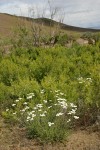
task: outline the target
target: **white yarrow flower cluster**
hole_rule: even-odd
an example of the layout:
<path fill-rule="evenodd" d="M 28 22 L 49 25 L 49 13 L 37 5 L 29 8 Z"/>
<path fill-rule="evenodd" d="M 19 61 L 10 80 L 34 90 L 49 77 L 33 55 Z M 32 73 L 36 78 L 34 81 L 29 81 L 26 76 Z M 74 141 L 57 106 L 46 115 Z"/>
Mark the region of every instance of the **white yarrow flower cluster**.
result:
<path fill-rule="evenodd" d="M 58 113 L 57 112 L 56 116 L 61 116 L 65 113 L 60 113 L 62 112 Z"/>
<path fill-rule="evenodd" d="M 55 124 L 51 122 L 48 122 L 48 126 L 50 127 Z"/>
<path fill-rule="evenodd" d="M 74 119 L 79 119 L 79 117 L 78 116 L 74 116 Z"/>
<path fill-rule="evenodd" d="M 6 112 L 10 110 L 8 109 L 7 107 Z"/>
<path fill-rule="evenodd" d="M 25 105 L 27 105 L 27 102 L 22 103 Z"/>
<path fill-rule="evenodd" d="M 52 108 L 52 106 L 49 106 L 48 109 Z"/>
<path fill-rule="evenodd" d="M 18 100 L 14 100 L 17 102 L 19 102 L 19 99 L 16 99 Z"/>
<path fill-rule="evenodd" d="M 16 104 L 12 104 L 12 106 L 16 106 Z"/>
<path fill-rule="evenodd" d="M 77 108 L 77 106 L 72 103 L 70 103 L 70 106 L 74 108 Z"/>
<path fill-rule="evenodd" d="M 71 115 L 72 114 L 76 114 L 76 109 L 73 109 L 67 113 Z"/>
<path fill-rule="evenodd" d="M 92 79 L 88 77 L 88 78 L 79 77 L 78 79 L 79 83 L 83 83 L 88 81 L 89 82 L 91 83 L 92 81 Z"/>
<path fill-rule="evenodd" d="M 26 121 L 33 121 L 34 119 L 35 116 L 36 118 L 36 114 L 34 114 L 34 111 L 30 111 L 32 112 L 28 112 L 28 115 Z"/>
<path fill-rule="evenodd" d="M 32 99 L 32 95 L 28 96 L 27 95 L 27 99 Z"/>
<path fill-rule="evenodd" d="M 67 122 L 68 123 L 72 120 L 70 119 L 68 119 Z"/>
<path fill-rule="evenodd" d="M 43 104 L 37 104 L 36 107 L 38 108 L 42 108 L 43 106 Z"/>
<path fill-rule="evenodd" d="M 42 117 L 46 116 L 44 112 L 43 114 L 40 114 L 41 118 Z"/>
<path fill-rule="evenodd" d="M 47 100 L 43 100 L 44 103 L 47 103 Z"/>
<path fill-rule="evenodd" d="M 34 93 L 29 93 L 28 95 L 27 93 L 27 98 L 28 100 L 33 98 L 35 95 Z"/>
<path fill-rule="evenodd" d="M 19 100 L 22 100 L 22 98 L 19 98 Z"/>
<path fill-rule="evenodd" d="M 68 104 L 66 103 L 66 99 L 64 98 L 57 98 L 58 103 L 63 109 L 67 109 Z"/>
<path fill-rule="evenodd" d="M 42 94 L 44 94 L 45 90 L 43 89 L 39 92 Z"/>
<path fill-rule="evenodd" d="M 16 100 L 14 101 L 16 102 L 11 105 L 13 106 L 12 109 L 14 111 L 11 111 L 13 115 L 19 115 L 20 112 L 21 117 L 23 117 L 24 116 L 28 124 L 29 123 L 33 123 L 38 120 L 38 121 L 42 121 L 42 119 L 44 119 L 43 121 L 45 121 L 48 117 L 51 122 L 45 123 L 48 124 L 46 125 L 50 127 L 55 124 L 54 123 L 56 120 L 56 119 L 59 120 L 59 116 L 60 117 L 64 118 L 67 123 L 70 123 L 73 117 L 76 120 L 80 118 L 76 115 L 77 107 L 74 103 L 69 103 L 65 97 L 67 96 L 62 92 L 60 90 L 56 90 L 55 93 L 54 97 L 55 103 L 54 103 L 53 99 L 48 99 L 47 96 L 43 95 L 45 93 L 44 89 L 40 91 L 42 99 L 42 103 L 34 104 L 35 95 L 36 94 L 32 93 L 27 94 L 25 102 L 25 98 L 19 98 Z M 50 116 L 51 114 L 51 119 L 53 115 L 55 119 L 54 122 L 52 121 L 54 120 L 50 120 Z M 19 112 L 16 111 L 18 107 L 20 107 Z M 6 107 L 6 114 L 9 110 L 8 107 L 7 109 Z M 54 93 L 53 90 L 52 93 Z M 34 100 L 33 98 L 34 96 Z"/>
<path fill-rule="evenodd" d="M 18 113 L 14 112 L 13 115 L 16 115 Z"/>

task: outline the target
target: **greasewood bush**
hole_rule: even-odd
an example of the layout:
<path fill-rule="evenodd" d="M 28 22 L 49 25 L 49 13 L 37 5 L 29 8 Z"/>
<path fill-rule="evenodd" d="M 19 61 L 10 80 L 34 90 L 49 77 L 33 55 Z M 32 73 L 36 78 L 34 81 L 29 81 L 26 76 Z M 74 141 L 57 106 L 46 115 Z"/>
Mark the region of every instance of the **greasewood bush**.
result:
<path fill-rule="evenodd" d="M 10 109 L 2 114 L 7 117 L 7 115 L 11 117 L 12 116 L 17 114 L 17 116 L 13 118 L 21 121 L 24 125 L 25 121 L 20 115 L 20 108 L 24 112 L 23 108 L 24 104 L 23 103 L 27 102 L 28 93 L 34 93 L 35 97 L 33 96 L 29 104 L 25 110 L 26 113 L 24 115 L 26 120 L 27 112 L 28 107 L 31 112 L 32 107 L 38 104 L 44 105 L 43 100 L 47 100 L 50 106 L 52 99 L 52 105 L 56 103 L 57 96 L 54 92 L 60 89 L 61 93 L 57 93 L 59 94 L 63 93 L 61 99 L 64 95 L 65 100 L 68 104 L 73 103 L 77 108 L 77 116 L 79 117 L 78 122 L 82 124 L 86 124 L 95 123 L 92 121 L 96 121 L 96 112 L 99 111 L 100 105 L 100 49 L 98 45 L 90 45 L 86 46 L 74 45 L 70 48 L 67 48 L 63 46 L 55 45 L 57 46 L 50 48 L 32 47 L 21 48 L 15 47 L 9 55 L 4 57 L 0 61 L 0 104 L 2 104 L 3 109 Z M 67 134 L 69 125 L 65 127 L 65 124 L 61 124 L 62 120 L 66 122 L 71 118 L 66 118 L 67 114 L 62 111 L 60 112 L 66 114 L 64 118 L 56 120 L 55 116 L 58 112 L 58 108 L 56 106 L 54 111 L 52 108 L 50 112 L 45 118 L 41 119 L 41 115 L 44 115 L 36 112 L 37 117 L 34 122 L 26 123 L 29 130 L 29 135 L 33 138 L 35 134 L 35 136 L 42 139 L 46 139 L 47 141 L 60 140 L 65 136 L 65 130 Z M 22 98 L 23 99 L 20 106 L 15 103 L 18 98 Z M 43 106 L 43 113 L 46 108 L 47 110 L 47 106 Z M 14 110 L 12 105 L 15 104 L 15 105 Z M 40 94 L 44 92 L 44 96 Z M 63 125 L 65 128 L 63 130 Z M 52 114 L 55 114 L 53 117 Z M 12 115 L 10 114 L 15 113 Z M 73 120 L 72 118 L 72 124 Z"/>

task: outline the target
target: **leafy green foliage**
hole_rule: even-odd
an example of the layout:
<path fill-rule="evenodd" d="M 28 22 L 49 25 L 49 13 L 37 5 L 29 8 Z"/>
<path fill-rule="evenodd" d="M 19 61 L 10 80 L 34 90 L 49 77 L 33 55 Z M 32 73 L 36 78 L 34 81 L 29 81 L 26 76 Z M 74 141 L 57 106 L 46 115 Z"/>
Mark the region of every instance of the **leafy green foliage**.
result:
<path fill-rule="evenodd" d="M 72 103 L 68 102 L 68 101 L 65 94 L 59 90 L 53 90 L 55 91 L 50 90 L 46 90 L 42 89 L 38 94 L 41 96 L 39 98 L 37 94 L 37 92 L 27 94 L 26 97 L 22 98 L 20 98 L 20 97 L 13 102 L 10 107 L 7 107 L 6 111 L 1 114 L 9 121 L 18 122 L 19 122 L 27 128 L 29 138 L 38 138 L 43 141 L 51 142 L 56 141 L 60 141 L 64 139 L 68 133 L 68 130 L 69 126 L 72 127 L 74 122 L 80 118 L 77 115 L 77 106 Z M 38 102 L 38 97 L 39 99 L 39 101 Z"/>
<path fill-rule="evenodd" d="M 53 92 L 51 92 L 59 89 L 64 92 L 66 99 L 68 103 L 73 103 L 78 106 L 78 115 L 81 119 L 84 125 L 85 124 L 84 120 L 87 118 L 91 122 L 94 115 L 99 110 L 100 106 L 100 49 L 98 44 L 90 46 L 92 45 L 84 46 L 74 45 L 70 48 L 63 47 L 65 46 L 60 46 L 56 45 L 55 47 L 49 48 L 36 48 L 31 46 L 26 48 L 22 47 L 18 47 L 14 48 L 9 56 L 3 57 L 0 61 L 0 103 L 0 107 L 4 108 L 11 107 L 11 112 L 8 116 L 12 116 L 11 113 L 15 113 L 12 108 L 12 104 L 17 98 L 22 97 L 23 100 L 25 100 L 27 96 L 27 93 L 35 93 L 36 98 L 32 100 L 29 106 L 31 108 L 39 103 L 41 104 L 43 103 L 43 99 L 52 100 L 52 104 L 54 104 L 56 100 Z M 54 120 L 53 114 L 58 113 L 58 108 L 54 109 L 51 109 L 50 114 L 48 117 L 42 120 L 42 125 L 39 118 L 27 126 L 32 137 L 35 135 L 40 138 L 43 138 L 47 140 L 59 140 L 63 139 L 64 134 L 69 128 L 65 129 L 61 132 L 58 132 L 63 129 L 65 117 L 63 121 L 59 119 L 60 120 Z M 48 130 L 47 122 L 53 123 L 53 120 L 57 126 L 52 129 Z M 19 113 L 20 108 L 24 104 L 21 104 L 16 107 L 16 111 L 19 117 Z M 44 97 L 39 93 L 40 89 L 44 89 L 46 92 Z M 21 122 L 25 123 L 24 117 L 21 118 Z M 49 100 L 48 104 L 50 105 L 51 103 Z M 8 117 L 7 116 L 4 112 L 4 116 Z M 45 125 L 45 130 L 42 129 Z M 16 121 L 16 119 L 18 118 L 14 117 Z"/>

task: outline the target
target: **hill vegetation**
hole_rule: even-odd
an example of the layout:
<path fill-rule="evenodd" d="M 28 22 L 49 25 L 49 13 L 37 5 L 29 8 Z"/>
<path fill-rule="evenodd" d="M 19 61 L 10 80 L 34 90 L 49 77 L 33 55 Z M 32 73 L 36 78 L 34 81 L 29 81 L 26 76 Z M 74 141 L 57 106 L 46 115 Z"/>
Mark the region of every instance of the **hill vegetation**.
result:
<path fill-rule="evenodd" d="M 41 24 L 41 23 L 45 25 L 45 27 L 48 26 L 50 26 L 50 22 L 52 26 L 57 26 L 58 24 L 60 25 L 62 30 L 64 30 L 64 32 L 68 32 L 69 34 L 69 30 L 72 34 L 72 32 L 76 33 L 74 32 L 80 32 L 78 33 L 85 32 L 99 32 L 100 30 L 98 29 L 91 29 L 76 27 L 72 26 L 57 22 L 53 20 L 47 18 L 43 18 L 33 19 L 28 17 L 16 16 L 3 13 L 0 13 L 0 34 L 3 36 L 8 36 L 12 33 L 13 29 L 16 29 L 16 25 L 17 25 L 20 23 L 18 22 L 23 23 L 25 20 L 25 22 L 28 26 L 32 20 L 33 21 L 39 24 Z"/>

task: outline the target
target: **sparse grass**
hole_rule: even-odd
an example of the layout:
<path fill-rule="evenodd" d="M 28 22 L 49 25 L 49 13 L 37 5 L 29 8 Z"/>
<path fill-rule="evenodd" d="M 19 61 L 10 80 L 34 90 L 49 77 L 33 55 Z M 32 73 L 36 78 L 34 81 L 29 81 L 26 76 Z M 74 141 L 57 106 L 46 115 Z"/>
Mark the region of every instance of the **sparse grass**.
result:
<path fill-rule="evenodd" d="M 99 150 L 100 148 L 100 133 L 98 132 L 92 132 L 92 130 L 91 129 L 87 131 L 86 129 L 84 130 L 79 130 L 73 131 L 73 132 L 68 138 L 68 139 L 63 142 L 59 142 L 51 144 L 52 143 L 38 143 L 40 142 L 34 139 L 29 140 L 31 139 L 26 138 L 26 132 L 25 128 L 21 128 L 17 126 L 19 125 L 14 126 L 10 124 L 5 124 L 3 119 L 0 116 L 0 150 L 6 150 L 10 149 L 11 150 L 17 149 L 26 150 L 42 150 L 40 149 L 47 150 L 78 150 L 76 149 L 81 150 L 81 149 L 90 150 Z"/>

